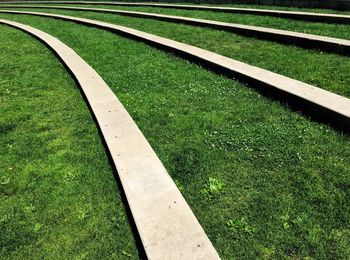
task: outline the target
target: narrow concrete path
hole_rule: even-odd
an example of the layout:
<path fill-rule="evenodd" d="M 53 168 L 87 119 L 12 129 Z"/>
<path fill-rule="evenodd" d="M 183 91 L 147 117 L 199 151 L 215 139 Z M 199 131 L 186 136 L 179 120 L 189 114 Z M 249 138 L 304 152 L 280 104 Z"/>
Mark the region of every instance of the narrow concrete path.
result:
<path fill-rule="evenodd" d="M 163 4 L 155 3 L 133 2 L 107 2 L 103 1 L 99 2 L 95 1 L 5 1 L 1 3 L 8 4 L 16 3 L 23 4 L 28 3 L 51 4 L 79 4 L 102 5 L 127 6 L 136 6 L 152 7 L 165 8 L 176 9 L 195 10 L 210 11 L 230 13 L 236 13 L 258 15 L 285 18 L 308 21 L 335 23 L 350 24 L 350 15 L 331 14 L 321 13 L 293 11 L 273 10 L 266 9 L 246 8 L 229 7 L 209 6 L 198 5 L 176 4 Z"/>
<path fill-rule="evenodd" d="M 273 41 L 285 44 L 294 45 L 310 49 L 316 49 L 327 52 L 336 53 L 344 55 L 350 55 L 350 40 L 336 38 L 316 35 L 269 28 L 245 25 L 209 20 L 177 16 L 165 15 L 151 13 L 117 10 L 93 8 L 56 6 L 38 5 L 5 5 L 0 8 L 38 8 L 49 9 L 98 12 L 108 13 L 143 18 L 147 18 L 177 23 L 178 22 L 186 24 L 223 30 L 250 37 Z"/>
<path fill-rule="evenodd" d="M 138 40 L 165 50 L 170 51 L 188 59 L 202 64 L 210 68 L 245 82 L 261 91 L 285 101 L 290 105 L 317 119 L 334 125 L 347 132 L 350 131 L 350 99 L 313 86 L 260 68 L 246 64 L 206 50 L 186 44 L 133 29 L 126 27 L 94 20 L 69 16 L 43 13 L 33 12 L 16 11 L 0 10 L 0 13 L 5 13 L 25 15 L 33 15 L 61 19 L 108 30 L 130 38 Z"/>
<path fill-rule="evenodd" d="M 218 255 L 186 202 L 157 156 L 131 117 L 112 91 L 99 75 L 83 59 L 64 43 L 44 32 L 26 25 L 6 20 L 0 19 L 0 23 L 14 27 L 38 38 L 48 46 L 61 60 L 67 67 L 78 82 L 96 118 L 116 167 L 134 219 L 148 258 L 153 259 L 219 259 Z"/>

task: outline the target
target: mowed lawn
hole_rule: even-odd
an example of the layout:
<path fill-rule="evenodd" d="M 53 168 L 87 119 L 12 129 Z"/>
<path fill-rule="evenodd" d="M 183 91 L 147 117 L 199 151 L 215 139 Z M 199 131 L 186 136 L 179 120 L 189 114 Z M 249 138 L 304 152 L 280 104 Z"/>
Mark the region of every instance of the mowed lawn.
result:
<path fill-rule="evenodd" d="M 242 258 L 345 258 L 350 255 L 350 231 L 349 227 L 350 213 L 350 175 L 350 138 L 326 125 L 315 122 L 296 112 L 292 112 L 283 104 L 263 97 L 247 86 L 216 74 L 174 56 L 106 31 L 53 19 L 38 17 L 0 14 L 1 18 L 11 19 L 31 25 L 54 35 L 69 45 L 100 73 L 128 110 L 152 145 L 173 178 L 223 259 Z M 131 19 L 123 17 L 127 24 Z M 170 34 L 167 26 L 163 29 Z M 292 51 L 294 47 L 285 47 Z"/>
<path fill-rule="evenodd" d="M 0 162 L 0 259 L 88 259 L 111 258 L 118 259 L 128 256 L 137 259 L 138 253 L 118 187 L 114 178 L 115 173 L 109 162 L 94 121 L 75 83 L 56 58 L 42 43 L 24 33 L 0 24 Z"/>
<path fill-rule="evenodd" d="M 349 75 L 350 61 L 349 57 L 333 54 L 324 53 L 316 50 L 308 50 L 301 48 L 241 36 L 228 32 L 206 28 L 153 20 L 128 17 L 112 14 L 85 12 L 44 9 L 23 9 L 26 11 L 30 10 L 40 12 L 55 13 L 104 21 L 137 29 L 206 49 L 243 62 L 256 66 L 293 78 L 350 98 L 350 79 Z M 310 23 L 304 23 L 306 27 Z M 350 31 L 350 26 L 347 26 Z"/>
<path fill-rule="evenodd" d="M 77 7 L 110 9 L 121 10 L 145 12 L 180 16 L 213 20 L 234 23 L 266 27 L 291 31 L 314 34 L 346 39 L 350 39 L 349 25 L 344 24 L 330 23 L 315 22 L 282 18 L 249 14 L 228 13 L 196 10 L 186 10 L 165 8 L 149 7 L 113 6 L 109 5 L 69 4 L 61 4 L 40 4 L 43 5 Z M 27 5 L 38 5 L 33 3 Z M 345 14 L 350 14 L 345 12 Z"/>

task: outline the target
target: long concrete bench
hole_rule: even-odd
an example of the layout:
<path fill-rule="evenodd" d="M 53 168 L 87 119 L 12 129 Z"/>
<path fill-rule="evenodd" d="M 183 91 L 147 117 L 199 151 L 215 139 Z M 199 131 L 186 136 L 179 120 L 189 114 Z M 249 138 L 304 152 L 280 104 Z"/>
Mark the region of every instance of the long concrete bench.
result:
<path fill-rule="evenodd" d="M 203 49 L 179 42 L 137 30 L 122 26 L 94 20 L 63 15 L 34 12 L 0 10 L 0 13 L 27 15 L 32 15 L 60 19 L 96 27 L 111 31 L 130 38 L 138 40 L 165 50 L 170 51 L 188 59 L 202 64 L 210 68 L 245 82 L 261 91 L 285 101 L 296 109 L 301 110 L 317 119 L 333 124 L 347 132 L 350 130 L 350 99 L 293 79 L 250 65 L 229 58 Z"/>
<path fill-rule="evenodd" d="M 0 23 L 20 29 L 38 38 L 48 46 L 57 55 L 70 71 L 79 84 L 97 121 L 116 167 L 129 205 L 146 253 L 149 259 L 219 259 L 218 254 L 207 237 L 185 200 L 155 153 L 131 117 L 113 92 L 98 74 L 83 59 L 64 43 L 44 32 L 26 25 L 6 20 L 0 19 Z"/>
<path fill-rule="evenodd" d="M 350 24 L 350 15 L 333 14 L 293 11 L 274 10 L 262 9 L 248 8 L 226 7 L 211 6 L 179 4 L 164 4 L 154 3 L 132 2 L 114 2 L 80 1 L 5 1 L 1 3 L 8 4 L 16 3 L 20 4 L 27 3 L 52 4 L 78 4 L 101 5 L 128 6 L 153 7 L 175 9 L 196 10 L 209 11 L 231 13 L 236 13 L 258 15 L 293 19 L 300 20 L 322 22 L 337 23 Z"/>
<path fill-rule="evenodd" d="M 151 13 L 116 10 L 94 8 L 74 7 L 35 5 L 5 5 L 0 8 L 37 8 L 65 10 L 86 11 L 109 13 L 128 16 L 146 18 L 168 21 L 169 22 L 179 22 L 187 24 L 218 29 L 240 34 L 245 36 L 274 41 L 281 43 L 295 45 L 306 48 L 313 49 L 317 49 L 328 52 L 337 53 L 345 55 L 350 55 L 350 40 L 341 39 L 323 36 L 274 29 L 261 27 L 238 24 L 228 23 L 216 21 L 177 16 L 163 15 Z"/>

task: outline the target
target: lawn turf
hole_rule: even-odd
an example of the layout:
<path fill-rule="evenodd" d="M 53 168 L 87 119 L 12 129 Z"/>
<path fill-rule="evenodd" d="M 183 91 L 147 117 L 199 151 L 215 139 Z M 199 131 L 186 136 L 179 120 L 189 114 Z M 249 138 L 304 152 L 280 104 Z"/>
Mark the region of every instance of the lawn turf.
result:
<path fill-rule="evenodd" d="M 334 9 L 322 8 L 317 8 L 297 7 L 281 6 L 277 5 L 273 6 L 274 5 L 263 5 L 245 4 L 231 3 L 233 4 L 223 3 L 212 4 L 206 3 L 201 3 L 200 6 L 219 7 L 231 7 L 244 8 L 261 9 L 274 10 L 293 11 L 308 12 L 312 12 L 330 14 L 336 14 L 345 15 L 350 14 L 349 10 Z M 168 2 L 143 2 L 141 3 L 165 4 L 188 5 L 197 5 L 197 4 L 189 2 L 178 3 Z M 106 2 L 103 0 L 97 0 L 93 2 Z M 79 4 L 79 0 L 76 1 L 77 6 Z M 88 4 L 86 4 L 81 4 L 81 6 L 84 6 Z M 115 8 L 118 8 L 118 5 L 116 5 Z M 110 5 L 104 5 L 107 6 L 112 6 Z M 156 7 L 151 7 L 154 8 L 158 8 Z M 114 1 L 109 1 L 112 2 Z"/>
<path fill-rule="evenodd" d="M 350 139 L 329 127 L 310 120 L 279 103 L 263 97 L 243 84 L 212 73 L 174 56 L 106 31 L 62 21 L 37 17 L 0 14 L 1 17 L 30 24 L 56 36 L 72 47 L 90 64 L 97 70 L 119 97 L 152 145 L 180 189 L 223 259 L 268 257 L 293 258 L 313 257 L 318 258 L 347 258 L 350 254 L 350 204 Z"/>
<path fill-rule="evenodd" d="M 152 7 L 134 7 L 120 6 L 98 5 L 87 5 L 71 4 L 67 5 L 61 4 L 52 4 L 56 6 L 67 6 L 74 7 L 72 6 L 91 8 L 97 8 L 136 11 L 154 13 L 180 16 L 204 19 L 220 21 L 225 22 L 242 24 L 258 26 L 297 32 L 313 34 L 346 39 L 350 39 L 350 25 L 342 24 L 317 22 L 305 21 L 283 18 L 265 16 L 248 14 L 229 13 L 225 13 L 208 11 L 190 10 L 172 9 Z"/>
<path fill-rule="evenodd" d="M 116 259 L 127 258 L 138 259 L 138 253 L 120 193 L 99 134 L 88 108 L 77 86 L 55 56 L 39 41 L 19 30 L 1 24 L 0 32 L 0 179 L 0 259 L 97 259 L 101 258 Z"/>
<path fill-rule="evenodd" d="M 103 14 L 99 13 L 55 10 L 32 10 L 34 11 L 63 14 L 78 17 L 88 18 L 126 26 L 200 47 L 249 64 L 269 70 L 313 85 L 350 98 L 350 79 L 349 75 L 350 61 L 349 57 L 333 54 L 328 54 L 313 50 L 306 50 L 301 48 L 260 40 L 249 38 L 218 30 L 211 29 L 146 19 L 134 18 L 110 14 Z"/>

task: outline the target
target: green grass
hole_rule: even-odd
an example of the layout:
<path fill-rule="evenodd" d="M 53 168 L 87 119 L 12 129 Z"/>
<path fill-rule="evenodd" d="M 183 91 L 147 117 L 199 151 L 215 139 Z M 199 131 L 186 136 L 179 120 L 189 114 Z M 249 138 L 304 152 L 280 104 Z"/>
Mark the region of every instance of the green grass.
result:
<path fill-rule="evenodd" d="M 333 258 L 344 259 L 350 255 L 350 204 L 350 139 L 327 126 L 314 122 L 276 102 L 266 99 L 246 86 L 207 71 L 172 55 L 121 37 L 109 32 L 57 20 L 28 16 L 15 16 L 0 14 L 1 17 L 29 24 L 52 34 L 65 42 L 74 49 L 99 72 L 129 111 L 163 162 L 180 189 L 223 259 L 242 258 Z"/>
<path fill-rule="evenodd" d="M 118 187 L 95 124 L 77 86 L 54 55 L 44 46 L 33 38 L 20 31 L 1 25 L 0 30 L 0 202 L 0 259 L 89 259 L 110 258 L 119 259 L 130 253 L 136 260 L 138 254 Z"/>
<path fill-rule="evenodd" d="M 258 9 L 280 10 L 292 11 L 313 12 L 322 13 L 343 14 L 349 14 L 350 12 L 350 11 L 344 10 L 329 9 L 323 8 L 312 8 L 294 7 L 282 6 L 274 5 L 276 6 L 270 5 L 263 5 L 243 4 L 204 4 L 204 3 L 200 5 L 210 6 L 229 7 L 255 8 Z M 178 3 L 181 4 L 191 4 L 189 3 Z"/>
<path fill-rule="evenodd" d="M 128 26 L 132 28 L 138 29 L 158 35 L 183 42 L 200 47 L 249 64 L 253 65 L 293 78 L 350 98 L 350 76 L 349 78 L 350 58 L 334 54 L 327 54 L 316 51 L 264 41 L 240 36 L 227 32 L 193 26 L 143 19 L 89 12 L 64 11 L 58 10 L 45 10 L 38 10 L 44 12 L 56 13 L 105 21 L 116 24 Z"/>
<path fill-rule="evenodd" d="M 350 14 L 350 10 L 343 10 L 333 9 L 321 8 L 293 7 L 284 6 L 260 5 L 239 4 L 238 4 L 224 4 L 219 6 L 235 7 L 252 8 L 262 9 L 277 10 L 293 11 L 308 12 L 324 13 L 337 14 L 345 15 Z"/>
<path fill-rule="evenodd" d="M 321 13 L 342 14 L 350 14 L 350 11 L 346 10 L 329 9 L 321 8 L 306 8 L 298 7 L 276 6 L 263 5 L 241 4 L 212 4 L 202 3 L 199 5 L 208 6 L 230 7 L 255 8 L 260 9 L 281 10 L 292 11 L 313 12 Z M 163 2 L 152 2 L 142 1 L 145 3 L 167 4 L 191 5 L 198 5 L 194 3 L 185 3 Z M 97 2 L 99 1 L 103 2 L 105 0 L 97 0 Z M 116 9 L 120 6 L 115 6 Z M 85 6 L 85 3 L 84 5 L 81 6 Z"/>
<path fill-rule="evenodd" d="M 253 25 L 262 27 L 266 27 L 285 30 L 326 36 L 346 39 L 350 39 L 350 25 L 315 22 L 309 22 L 283 18 L 243 14 L 233 14 L 216 12 L 192 10 L 183 10 L 148 7 L 131 7 L 119 6 L 97 5 L 62 5 L 65 6 L 75 6 L 82 7 L 99 8 L 123 10 L 137 11 L 155 13 L 181 16 L 205 19 L 242 24 Z M 55 4 L 59 6 L 61 4 Z"/>

